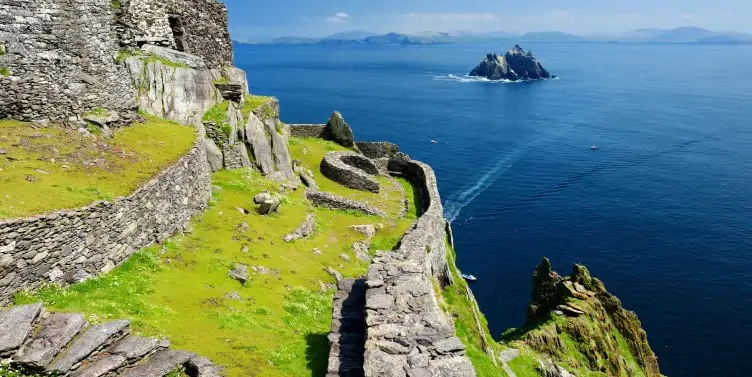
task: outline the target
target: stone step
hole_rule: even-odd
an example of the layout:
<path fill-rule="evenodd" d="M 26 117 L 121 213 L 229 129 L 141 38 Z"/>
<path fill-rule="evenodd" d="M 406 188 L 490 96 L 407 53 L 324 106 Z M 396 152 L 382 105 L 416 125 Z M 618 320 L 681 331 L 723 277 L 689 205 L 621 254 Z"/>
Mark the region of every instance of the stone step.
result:
<path fill-rule="evenodd" d="M 13 358 L 14 363 L 21 364 L 27 367 L 38 368 L 42 369 L 47 367 L 50 363 L 60 352 L 87 324 L 87 322 L 82 314 L 78 313 L 53 313 L 42 320 L 38 331 L 30 337 Z"/>
<path fill-rule="evenodd" d="M 50 372 L 66 373 L 71 370 L 80 362 L 96 351 L 100 350 L 129 332 L 130 321 L 124 320 L 120 320 L 101 324 L 91 327 L 73 340 L 67 350 L 60 355 L 47 369 Z"/>
<path fill-rule="evenodd" d="M 189 352 L 170 350 L 162 350 L 151 356 L 145 361 L 125 370 L 118 375 L 121 377 L 162 377 L 174 371 L 192 359 L 195 355 Z"/>
<path fill-rule="evenodd" d="M 156 350 L 167 349 L 170 345 L 169 341 L 142 337 L 133 335 L 130 335 L 113 345 L 106 351 L 113 355 L 119 355 L 125 357 L 129 362 L 146 356 Z"/>
<path fill-rule="evenodd" d="M 0 357 L 9 356 L 20 348 L 33 329 L 33 326 L 36 320 L 42 312 L 42 304 L 37 304 L 15 307 L 0 312 Z"/>
<path fill-rule="evenodd" d="M 112 355 L 100 358 L 90 363 L 84 365 L 71 374 L 71 377 L 101 377 L 126 365 L 127 359 L 121 355 Z"/>

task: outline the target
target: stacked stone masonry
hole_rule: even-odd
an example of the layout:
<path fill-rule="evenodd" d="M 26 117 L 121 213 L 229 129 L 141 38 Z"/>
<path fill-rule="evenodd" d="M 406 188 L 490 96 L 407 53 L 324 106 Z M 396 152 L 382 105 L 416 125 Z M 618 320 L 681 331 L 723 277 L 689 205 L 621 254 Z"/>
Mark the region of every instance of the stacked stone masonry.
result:
<path fill-rule="evenodd" d="M 375 192 L 380 192 L 380 187 L 379 183 L 373 176 L 380 174 L 378 168 L 374 162 L 360 154 L 352 152 L 330 152 L 325 155 L 320 167 L 322 174 L 328 178 L 343 185 L 357 190 Z"/>
<path fill-rule="evenodd" d="M 98 274 L 107 272 L 123 262 L 135 251 L 182 231 L 192 216 L 204 210 L 211 196 L 211 178 L 205 152 L 199 140 L 189 153 L 172 166 L 128 196 L 109 202 L 98 202 L 83 208 L 63 211 L 31 218 L 0 222 L 0 305 L 6 305 L 14 293 L 23 289 L 35 289 L 46 282 L 67 283 L 77 282 Z"/>
<path fill-rule="evenodd" d="M 78 117 L 87 111 L 99 107 L 117 110 L 134 108 L 135 92 L 129 82 L 123 68 L 114 62 L 118 47 L 113 25 L 115 15 L 111 0 L 0 0 L 0 42 L 5 51 L 0 57 L 0 67 L 9 69 L 10 76 L 0 76 L 0 118 L 9 117 L 26 121 L 48 119 L 59 121 L 79 121 Z"/>
<path fill-rule="evenodd" d="M 190 377 L 219 377 L 223 375 L 222 369 L 207 359 L 189 352 L 169 350 L 169 341 L 141 337 L 130 334 L 130 321 L 120 320 L 94 325 L 88 324 L 83 313 L 50 313 L 45 311 L 40 303 L 6 309 L 0 312 L 0 362 L 8 362 L 19 369 L 42 371 L 54 375 L 81 377 L 119 376 L 162 377 L 177 370 L 185 370 Z"/>

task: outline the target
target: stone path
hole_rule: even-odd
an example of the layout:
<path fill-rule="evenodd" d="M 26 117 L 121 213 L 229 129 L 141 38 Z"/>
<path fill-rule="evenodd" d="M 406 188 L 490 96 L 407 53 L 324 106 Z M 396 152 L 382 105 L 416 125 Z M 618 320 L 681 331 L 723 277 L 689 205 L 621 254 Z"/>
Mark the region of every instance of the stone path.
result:
<path fill-rule="evenodd" d="M 365 347 L 365 303 L 366 285 L 364 279 L 345 279 L 338 281 L 338 290 L 335 296 L 333 307 L 332 331 L 329 336 L 331 344 L 328 366 L 328 373 L 325 377 L 364 377 L 363 367 Z"/>
<path fill-rule="evenodd" d="M 519 350 L 515 349 L 508 349 L 501 352 L 499 356 L 502 363 L 503 370 L 506 372 L 509 377 L 517 377 L 516 373 L 512 370 L 509 364 L 512 360 L 516 359 L 520 354 Z"/>
<path fill-rule="evenodd" d="M 78 313 L 47 313 L 40 303 L 0 310 L 0 361 L 9 361 L 11 365 L 25 369 L 48 372 L 53 375 L 80 377 L 120 376 L 125 377 L 162 377 L 180 368 L 192 377 L 223 377 L 221 368 L 213 364 L 209 360 L 189 352 L 170 350 L 168 341 L 140 337 L 130 334 L 130 322 L 123 320 L 114 321 L 90 326 L 83 315 Z"/>

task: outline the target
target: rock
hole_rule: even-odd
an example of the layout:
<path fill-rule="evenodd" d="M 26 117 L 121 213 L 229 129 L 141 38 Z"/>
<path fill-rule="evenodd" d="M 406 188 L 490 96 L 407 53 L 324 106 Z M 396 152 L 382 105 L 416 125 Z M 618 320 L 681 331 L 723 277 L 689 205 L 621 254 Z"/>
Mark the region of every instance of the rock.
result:
<path fill-rule="evenodd" d="M 532 80 L 556 78 L 544 69 L 531 52 L 525 52 L 518 44 L 514 47 L 501 57 L 496 54 L 488 54 L 480 64 L 470 72 L 470 76 L 484 77 L 490 80 L 508 80 L 512 81 L 527 80 Z"/>
<path fill-rule="evenodd" d="M 540 373 L 542 377 L 577 377 L 570 373 L 561 367 L 557 365 L 551 361 L 539 361 L 539 365 L 536 368 Z"/>
<path fill-rule="evenodd" d="M 257 212 L 262 215 L 268 215 L 277 212 L 280 205 L 280 200 L 277 198 L 269 198 L 261 202 Z"/>
<path fill-rule="evenodd" d="M 141 46 L 141 50 L 149 54 L 155 55 L 159 57 L 170 61 L 176 63 L 185 65 L 193 69 L 201 70 L 206 68 L 206 64 L 201 57 L 184 52 L 179 51 L 159 46 L 148 44 Z"/>
<path fill-rule="evenodd" d="M 452 358 L 432 360 L 429 367 L 430 376 L 451 377 L 467 377 L 476 376 L 476 373 L 469 359 L 465 357 L 452 357 Z"/>
<path fill-rule="evenodd" d="M 244 85 L 241 83 L 215 83 L 215 86 L 220 93 L 222 98 L 239 103 L 242 101 L 244 94 Z"/>
<path fill-rule="evenodd" d="M 340 254 L 340 258 L 344 260 L 345 262 L 349 262 L 350 261 L 350 257 L 346 254 L 342 253 L 344 254 Z"/>
<path fill-rule="evenodd" d="M 163 377 L 169 373 L 172 372 L 195 356 L 191 352 L 168 350 L 164 350 L 158 352 L 152 356 L 143 363 L 138 364 L 131 368 L 127 369 L 119 374 L 120 377 Z"/>
<path fill-rule="evenodd" d="M 318 187 L 314 178 L 313 175 L 308 172 L 302 170 L 299 174 L 301 180 L 304 185 L 310 189 L 314 190 L 318 190 Z"/>
<path fill-rule="evenodd" d="M 27 341 L 13 358 L 14 362 L 19 363 L 36 368 L 46 368 L 57 354 L 84 328 L 87 323 L 83 315 L 78 313 L 55 313 L 42 320 L 38 332 L 31 338 Z"/>
<path fill-rule="evenodd" d="M 452 338 L 445 339 L 434 343 L 437 352 L 441 354 L 446 354 L 460 352 L 464 351 L 466 348 L 460 339 L 456 337 L 450 337 Z"/>
<path fill-rule="evenodd" d="M 357 258 L 364 261 L 369 262 L 372 260 L 369 254 L 370 242 L 364 241 L 358 241 L 353 244 L 352 248 Z"/>
<path fill-rule="evenodd" d="M 343 152 L 333 151 L 327 153 L 320 165 L 321 173 L 328 178 L 347 187 L 358 190 L 378 193 L 380 190 L 380 183 L 373 177 L 379 174 L 379 169 L 371 160 L 359 154 L 352 152 Z"/>
<path fill-rule="evenodd" d="M 324 192 L 311 190 L 307 190 L 305 194 L 306 199 L 312 202 L 315 206 L 338 210 L 349 210 L 361 212 L 368 215 L 383 217 L 387 216 L 382 210 L 371 207 L 369 205 L 346 198 Z"/>
<path fill-rule="evenodd" d="M 252 266 L 251 269 L 256 273 L 262 275 L 266 275 L 270 273 L 271 272 L 268 268 L 261 266 Z"/>
<path fill-rule="evenodd" d="M 389 142 L 356 142 L 356 145 L 363 155 L 370 159 L 386 158 L 390 158 L 400 151 L 399 145 Z"/>
<path fill-rule="evenodd" d="M 169 341 L 130 335 L 113 345 L 107 352 L 113 355 L 118 355 L 122 356 L 128 360 L 135 360 L 145 356 L 146 355 L 157 349 L 163 349 L 169 347 Z"/>
<path fill-rule="evenodd" d="M 101 324 L 91 327 L 80 335 L 67 347 L 67 351 L 56 359 L 47 369 L 49 371 L 63 373 L 70 371 L 75 365 L 83 360 L 95 351 L 99 350 L 114 340 L 129 332 L 130 321 L 124 320 L 120 320 Z"/>
<path fill-rule="evenodd" d="M 7 154 L 6 150 L 5 150 L 1 148 L 0 149 L 0 155 L 4 155 Z"/>
<path fill-rule="evenodd" d="M 242 301 L 243 299 L 239 292 L 230 292 L 225 295 L 225 297 L 226 299 L 238 301 Z"/>
<path fill-rule="evenodd" d="M 314 248 L 312 251 L 313 254 L 316 255 L 321 255 L 322 253 L 321 249 L 319 248 Z"/>
<path fill-rule="evenodd" d="M 249 267 L 243 264 L 236 264 L 234 270 L 230 271 L 229 276 L 234 279 L 242 283 L 242 284 L 246 284 L 249 278 L 248 268 Z"/>
<path fill-rule="evenodd" d="M 106 357 L 100 358 L 79 369 L 70 376 L 73 377 L 100 377 L 115 371 L 123 366 L 127 363 L 127 359 L 123 356 L 119 355 L 111 355 Z"/>
<path fill-rule="evenodd" d="M 276 173 L 280 174 L 283 178 L 282 180 L 290 181 L 295 179 L 296 177 L 292 167 L 292 161 L 289 150 L 287 137 L 284 132 L 284 126 L 279 119 L 275 118 L 265 119 L 264 123 L 271 141 L 272 155 L 276 168 Z"/>
<path fill-rule="evenodd" d="M 213 173 L 222 169 L 224 165 L 224 160 L 222 152 L 213 140 L 209 138 L 204 138 L 203 143 L 203 147 L 206 152 L 208 162 Z"/>
<path fill-rule="evenodd" d="M 272 199 L 272 195 L 267 192 L 262 193 L 258 194 L 253 199 L 255 204 L 259 205 L 267 201 Z"/>
<path fill-rule="evenodd" d="M 256 166 L 264 175 L 268 175 L 274 173 L 276 169 L 272 152 L 272 147 L 267 135 L 266 127 L 262 121 L 254 114 L 250 112 L 245 128 L 244 137 L 246 142 L 250 145 Z"/>
<path fill-rule="evenodd" d="M 195 356 L 186 363 L 186 371 L 189 376 L 200 377 L 223 377 L 223 368 L 214 364 L 208 359 L 204 357 L 199 356 Z"/>
<path fill-rule="evenodd" d="M 336 270 L 330 267 L 326 267 L 325 270 L 325 271 L 333 277 L 334 277 L 336 281 L 340 282 L 343 278 L 342 274 L 340 273 Z"/>
<path fill-rule="evenodd" d="M 517 349 L 512 349 L 514 348 L 510 349 L 507 349 L 501 352 L 499 356 L 500 360 L 503 363 L 508 363 L 520 356 L 520 351 Z"/>
<path fill-rule="evenodd" d="M 42 311 L 42 304 L 31 304 L 33 305 L 20 306 L 4 310 L 0 314 L 0 357 L 7 356 L 7 354 L 16 350 L 20 347 L 29 335 L 36 320 Z"/>
<path fill-rule="evenodd" d="M 341 145 L 349 148 L 353 148 L 355 147 L 353 130 L 345 121 L 340 112 L 336 111 L 331 116 L 324 131 L 326 138 L 327 138 Z"/>
<path fill-rule="evenodd" d="M 362 234 L 368 238 L 369 239 L 373 238 L 376 234 L 376 229 L 374 225 L 369 224 L 367 225 L 354 225 L 349 227 L 349 229 L 353 230 Z"/>
<path fill-rule="evenodd" d="M 315 214 L 309 213 L 306 217 L 306 219 L 294 232 L 284 236 L 284 242 L 290 243 L 297 240 L 306 238 L 310 237 L 313 233 L 315 229 Z"/>

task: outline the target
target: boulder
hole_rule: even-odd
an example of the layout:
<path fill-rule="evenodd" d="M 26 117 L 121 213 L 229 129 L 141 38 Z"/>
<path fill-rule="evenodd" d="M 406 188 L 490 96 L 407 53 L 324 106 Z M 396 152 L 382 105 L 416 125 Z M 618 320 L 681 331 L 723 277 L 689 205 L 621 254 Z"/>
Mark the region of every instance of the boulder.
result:
<path fill-rule="evenodd" d="M 369 239 L 373 238 L 376 234 L 376 229 L 374 225 L 369 224 L 367 225 L 353 225 L 348 228 L 352 230 L 360 233 L 367 237 Z"/>
<path fill-rule="evenodd" d="M 250 145 L 256 166 L 264 175 L 269 175 L 276 171 L 274 160 L 272 153 L 272 147 L 270 141 L 267 137 L 266 125 L 254 114 L 250 112 L 245 129 L 245 134 L 246 142 Z"/>
<path fill-rule="evenodd" d="M 0 313 L 0 357 L 19 348 L 32 330 L 35 321 L 42 311 L 42 304 L 34 304 L 32 305 L 20 306 L 9 309 Z"/>
<path fill-rule="evenodd" d="M 235 269 L 229 272 L 229 277 L 230 277 L 244 284 L 249 280 L 248 266 L 241 264 L 236 264 Z"/>
<path fill-rule="evenodd" d="M 272 199 L 272 195 L 267 192 L 262 192 L 264 193 L 257 194 L 254 198 L 254 203 L 259 205 L 267 201 Z"/>
<path fill-rule="evenodd" d="M 312 212 L 306 216 L 306 220 L 293 232 L 284 236 L 284 242 L 289 243 L 301 239 L 307 238 L 312 235 L 315 229 L 315 216 Z"/>
<path fill-rule="evenodd" d="M 517 45 L 502 56 L 492 53 L 487 54 L 483 61 L 470 72 L 469 76 L 484 77 L 490 80 L 506 80 L 513 81 L 546 79 L 555 77 L 545 70 L 530 51 L 526 52 L 518 45 Z"/>
<path fill-rule="evenodd" d="M 331 116 L 324 131 L 326 138 L 327 138 L 341 145 L 350 148 L 355 148 L 354 134 L 348 123 L 346 123 L 340 112 L 336 111 Z"/>
<path fill-rule="evenodd" d="M 259 214 L 264 215 L 268 215 L 277 212 L 280 205 L 280 201 L 276 198 L 271 198 L 273 199 L 266 200 L 262 202 L 257 210 Z"/>
<path fill-rule="evenodd" d="M 184 65 L 190 68 L 201 70 L 207 68 L 206 64 L 202 58 L 198 56 L 164 47 L 148 44 L 143 45 L 140 50 L 178 64 Z"/>
<path fill-rule="evenodd" d="M 204 138 L 203 146 L 206 153 L 208 162 L 213 173 L 222 169 L 224 164 L 223 161 L 223 155 L 220 149 L 212 139 L 208 138 Z"/>

